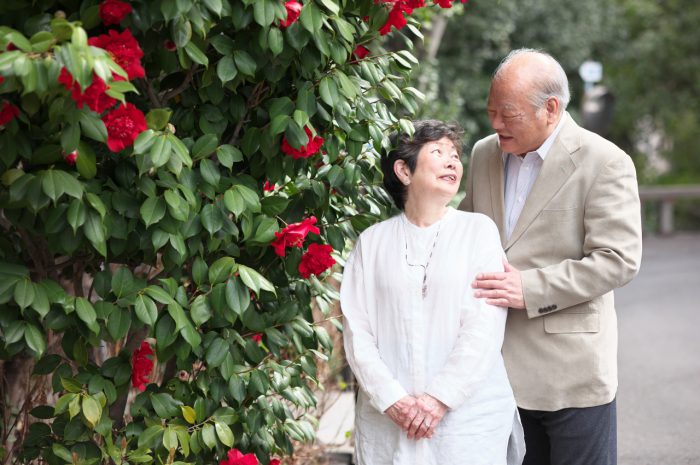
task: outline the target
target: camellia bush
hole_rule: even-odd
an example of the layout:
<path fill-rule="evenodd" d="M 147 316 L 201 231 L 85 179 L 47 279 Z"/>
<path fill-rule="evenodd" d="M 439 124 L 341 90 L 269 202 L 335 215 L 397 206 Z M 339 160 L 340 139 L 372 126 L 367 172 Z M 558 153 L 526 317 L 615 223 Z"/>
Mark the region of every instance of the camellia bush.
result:
<path fill-rule="evenodd" d="M 408 37 L 404 50 L 389 52 L 381 47 L 382 34 L 421 36 L 412 10 L 424 6 L 450 8 L 451 2 L 348 0 L 134 0 L 3 0 L 0 4 L 0 374 L 2 378 L 1 462 L 46 462 L 51 464 L 202 463 L 242 464 L 277 463 L 293 454 L 294 441 L 312 441 L 317 368 L 332 346 L 323 324 L 336 297 L 337 266 L 358 232 L 385 216 L 391 207 L 379 184 L 378 154 L 390 130 L 412 131 L 409 120 L 423 96 L 406 83 L 415 62 Z"/>

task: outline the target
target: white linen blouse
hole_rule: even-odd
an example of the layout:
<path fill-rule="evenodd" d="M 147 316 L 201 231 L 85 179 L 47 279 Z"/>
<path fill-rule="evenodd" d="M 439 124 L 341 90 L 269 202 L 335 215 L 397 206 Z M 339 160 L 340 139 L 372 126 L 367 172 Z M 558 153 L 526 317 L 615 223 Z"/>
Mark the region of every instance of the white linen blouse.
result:
<path fill-rule="evenodd" d="M 515 402 L 500 353 L 507 310 L 485 304 L 485 300 L 474 298 L 471 284 L 476 274 L 482 271 L 502 271 L 504 255 L 496 225 L 485 215 L 462 212 L 450 208 L 440 221 L 426 228 L 415 226 L 402 214 L 370 227 L 361 234 L 345 266 L 341 290 L 341 305 L 344 318 L 344 342 L 347 359 L 360 385 L 355 418 L 355 448 L 357 465 L 443 465 L 447 463 L 478 465 L 521 464 L 524 444 Z M 412 440 L 383 412 L 403 396 L 428 393 L 450 407 L 430 439 Z M 427 263 L 427 294 L 422 296 L 423 266 Z"/>

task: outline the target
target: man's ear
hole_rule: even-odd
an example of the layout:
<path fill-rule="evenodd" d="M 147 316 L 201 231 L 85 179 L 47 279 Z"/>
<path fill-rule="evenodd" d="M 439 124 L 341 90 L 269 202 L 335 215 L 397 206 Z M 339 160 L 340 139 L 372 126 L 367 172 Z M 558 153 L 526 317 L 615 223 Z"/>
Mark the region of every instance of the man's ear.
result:
<path fill-rule="evenodd" d="M 545 108 L 547 112 L 547 117 L 548 123 L 555 123 L 559 115 L 560 105 L 558 98 L 554 97 L 550 97 L 545 104 Z"/>
<path fill-rule="evenodd" d="M 411 176 L 411 172 L 408 166 L 404 160 L 399 159 L 394 162 L 393 168 L 395 174 L 401 182 L 405 185 L 410 184 Z"/>

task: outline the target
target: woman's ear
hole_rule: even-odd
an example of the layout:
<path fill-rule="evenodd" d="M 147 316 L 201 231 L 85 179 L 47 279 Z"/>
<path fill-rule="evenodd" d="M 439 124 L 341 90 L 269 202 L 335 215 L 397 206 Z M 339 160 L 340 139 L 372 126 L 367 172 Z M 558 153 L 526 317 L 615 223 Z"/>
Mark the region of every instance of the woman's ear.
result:
<path fill-rule="evenodd" d="M 411 178 L 411 172 L 408 166 L 404 160 L 396 160 L 393 165 L 394 173 L 402 183 L 406 186 L 410 184 Z"/>

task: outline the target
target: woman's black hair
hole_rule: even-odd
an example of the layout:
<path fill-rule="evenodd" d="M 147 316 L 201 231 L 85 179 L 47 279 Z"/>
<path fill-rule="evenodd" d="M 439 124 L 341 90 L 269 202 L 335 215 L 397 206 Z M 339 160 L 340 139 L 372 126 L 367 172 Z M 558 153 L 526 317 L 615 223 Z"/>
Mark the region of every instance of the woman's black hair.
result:
<path fill-rule="evenodd" d="M 383 181 L 384 187 L 400 210 L 404 210 L 407 193 L 407 188 L 394 173 L 394 165 L 397 160 L 403 160 L 409 168 L 411 173 L 415 172 L 419 153 L 424 144 L 439 140 L 445 137 L 452 141 L 460 156 L 462 149 L 461 140 L 462 130 L 458 125 L 436 120 L 421 120 L 412 122 L 415 130 L 412 137 L 403 133 L 395 133 L 390 136 L 392 148 L 387 152 L 383 151 L 381 158 L 381 168 L 384 176 Z"/>

